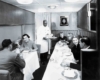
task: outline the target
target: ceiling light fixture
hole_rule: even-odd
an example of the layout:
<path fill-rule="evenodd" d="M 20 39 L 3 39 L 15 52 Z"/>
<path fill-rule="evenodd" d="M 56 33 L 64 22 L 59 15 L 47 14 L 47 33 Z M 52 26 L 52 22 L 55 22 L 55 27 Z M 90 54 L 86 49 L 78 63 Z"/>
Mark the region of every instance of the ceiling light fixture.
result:
<path fill-rule="evenodd" d="M 76 2 L 80 0 L 78 0 L 63 0 L 66 2 Z"/>
<path fill-rule="evenodd" d="M 53 9 L 54 9 L 59 5 L 49 5 L 48 8 Z"/>
<path fill-rule="evenodd" d="M 47 11 L 43 8 L 39 8 L 38 11 L 38 12 L 43 13 L 41 12 L 45 12 Z"/>
<path fill-rule="evenodd" d="M 30 4 L 34 1 L 32 0 L 17 0 L 18 3 L 23 4 Z"/>

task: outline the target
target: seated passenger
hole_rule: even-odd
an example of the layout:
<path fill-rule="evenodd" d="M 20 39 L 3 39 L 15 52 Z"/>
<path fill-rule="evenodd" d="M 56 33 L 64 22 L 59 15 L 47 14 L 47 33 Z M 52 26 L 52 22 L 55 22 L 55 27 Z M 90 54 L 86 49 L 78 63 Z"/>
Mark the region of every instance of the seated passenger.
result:
<path fill-rule="evenodd" d="M 30 40 L 30 36 L 28 34 L 24 34 L 22 37 L 22 41 L 21 46 L 22 50 L 23 50 L 36 51 L 37 49 L 37 47 L 35 43 Z"/>
<path fill-rule="evenodd" d="M 84 38 L 80 38 L 80 44 L 79 42 L 81 49 L 89 49 L 90 47 L 90 38 L 89 38 L 86 36 L 82 37 Z"/>
<path fill-rule="evenodd" d="M 86 37 L 82 37 L 80 40 L 79 44 L 81 49 L 89 49 L 90 45 L 90 38 Z M 69 67 L 80 70 L 80 64 L 68 63 L 64 64 L 67 66 L 71 66 Z M 77 61 L 76 60 L 76 62 L 77 62 Z"/>
<path fill-rule="evenodd" d="M 67 35 L 67 39 L 69 43 L 67 44 L 70 46 L 72 41 L 73 35 L 73 33 L 68 33 Z"/>
<path fill-rule="evenodd" d="M 78 62 L 79 64 L 80 62 L 80 48 L 79 41 L 77 37 L 75 37 L 72 39 L 73 45 L 72 49 L 71 47 L 72 54 L 73 52 L 74 57 Z"/>
<path fill-rule="evenodd" d="M 60 32 L 60 34 L 58 38 L 57 37 L 57 42 L 61 40 L 66 41 L 67 41 L 67 37 L 63 35 L 65 34 L 62 32 Z"/>
<path fill-rule="evenodd" d="M 25 60 L 24 62 L 23 57 L 18 54 L 16 54 L 13 52 L 11 52 L 12 46 L 12 41 L 9 39 L 5 39 L 4 41 L 3 39 L 2 45 L 3 49 L 4 50 L 0 51 L 0 69 L 3 70 L 8 70 L 10 74 L 11 78 L 11 80 L 23 80 L 23 76 L 24 76 L 20 70 L 21 68 L 22 70 L 25 66 Z"/>

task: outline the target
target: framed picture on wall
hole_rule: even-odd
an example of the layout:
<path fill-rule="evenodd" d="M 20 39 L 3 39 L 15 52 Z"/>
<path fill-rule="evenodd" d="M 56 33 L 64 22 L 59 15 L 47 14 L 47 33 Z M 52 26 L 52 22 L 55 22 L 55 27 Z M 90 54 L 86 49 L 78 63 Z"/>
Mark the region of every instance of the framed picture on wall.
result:
<path fill-rule="evenodd" d="M 60 26 L 68 26 L 68 20 L 66 16 L 60 16 Z"/>

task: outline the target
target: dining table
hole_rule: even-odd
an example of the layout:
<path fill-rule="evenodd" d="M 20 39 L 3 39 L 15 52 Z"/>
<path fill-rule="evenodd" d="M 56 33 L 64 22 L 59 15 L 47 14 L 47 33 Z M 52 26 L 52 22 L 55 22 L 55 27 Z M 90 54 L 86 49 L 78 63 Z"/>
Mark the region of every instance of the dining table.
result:
<path fill-rule="evenodd" d="M 62 66 L 62 64 L 65 60 L 66 64 L 67 62 L 70 63 L 75 63 L 76 65 L 76 61 L 74 57 L 72 52 L 71 51 L 71 50 L 66 43 L 57 42 L 55 46 L 54 50 L 51 56 L 47 65 L 46 69 L 42 78 L 42 80 L 81 80 L 81 71 L 74 69 L 71 68 L 67 66 Z M 74 77 L 68 77 L 64 76 L 64 72 L 66 69 L 70 69 L 70 70 L 74 71 L 75 75 Z"/>
<path fill-rule="evenodd" d="M 39 60 L 38 56 L 37 51 L 32 52 L 28 51 L 23 51 L 21 54 L 23 58 L 25 61 L 25 67 L 21 70 L 24 75 L 24 80 L 30 80 L 34 79 L 33 73 L 40 67 Z"/>

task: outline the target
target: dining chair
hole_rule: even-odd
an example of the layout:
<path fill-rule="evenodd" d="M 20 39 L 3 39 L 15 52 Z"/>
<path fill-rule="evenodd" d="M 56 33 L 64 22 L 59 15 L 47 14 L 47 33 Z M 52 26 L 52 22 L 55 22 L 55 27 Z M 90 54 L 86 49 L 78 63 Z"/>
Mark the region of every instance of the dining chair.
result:
<path fill-rule="evenodd" d="M 0 80 L 11 80 L 9 73 L 9 71 L 7 70 L 0 70 Z"/>

